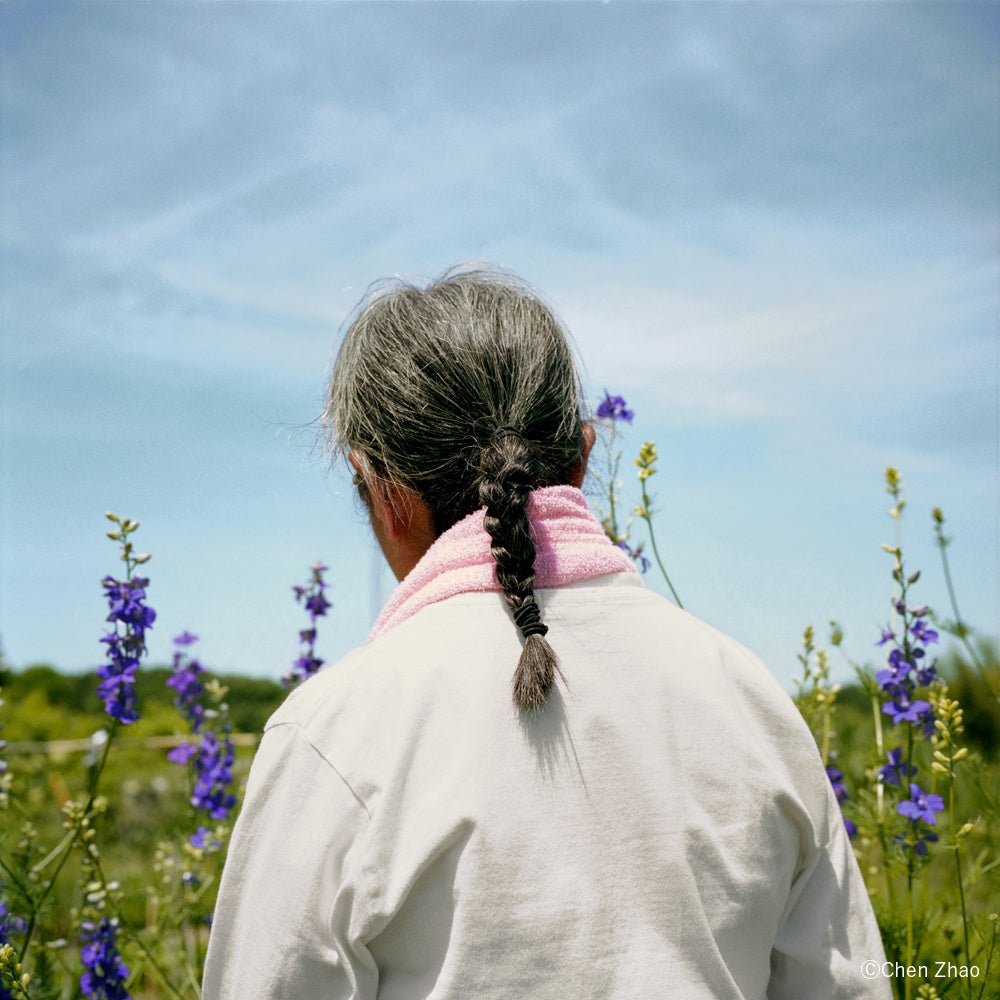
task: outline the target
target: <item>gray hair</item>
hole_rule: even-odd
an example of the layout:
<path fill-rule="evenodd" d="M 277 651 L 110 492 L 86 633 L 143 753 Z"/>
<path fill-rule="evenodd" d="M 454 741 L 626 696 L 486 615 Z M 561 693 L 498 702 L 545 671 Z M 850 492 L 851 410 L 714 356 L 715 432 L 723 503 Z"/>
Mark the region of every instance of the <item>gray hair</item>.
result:
<path fill-rule="evenodd" d="M 424 288 L 397 280 L 381 283 L 366 296 L 352 319 L 335 361 L 324 418 L 335 450 L 356 453 L 370 476 L 415 491 L 429 507 L 437 535 L 479 508 L 486 507 L 485 527 L 491 537 L 497 580 L 525 643 L 513 682 L 515 703 L 522 708 L 539 708 L 546 700 L 559 667 L 541 622 L 533 591 L 535 549 L 526 510 L 530 490 L 566 483 L 582 449 L 581 390 L 567 333 L 536 291 L 511 274 L 497 270 L 451 270 Z"/>

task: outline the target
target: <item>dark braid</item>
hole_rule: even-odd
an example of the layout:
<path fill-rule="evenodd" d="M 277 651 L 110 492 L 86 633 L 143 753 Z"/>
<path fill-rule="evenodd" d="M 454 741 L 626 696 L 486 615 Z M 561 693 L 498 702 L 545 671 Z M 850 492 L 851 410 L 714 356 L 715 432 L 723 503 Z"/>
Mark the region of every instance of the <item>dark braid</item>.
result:
<path fill-rule="evenodd" d="M 484 526 L 492 540 L 491 550 L 496 562 L 496 576 L 516 624 L 524 637 L 524 646 L 512 682 L 513 700 L 523 710 L 536 710 L 542 708 L 554 683 L 556 673 L 561 674 L 555 653 L 545 638 L 548 628 L 541 620 L 533 589 L 535 549 L 527 513 L 528 494 L 541 477 L 540 464 L 532 458 L 528 444 L 512 428 L 502 428 L 484 450 L 479 488 L 480 503 L 486 507 Z"/>
<path fill-rule="evenodd" d="M 569 482 L 571 468 L 581 457 L 580 389 L 568 337 L 551 310 L 531 288 L 505 271 L 459 271 L 449 273 L 425 288 L 398 281 L 374 290 L 361 305 L 338 352 L 325 416 L 334 446 L 364 463 L 372 482 L 380 481 L 413 490 L 429 508 L 436 536 L 483 506 L 496 564 L 496 577 L 525 645 L 513 681 L 514 702 L 523 710 L 542 707 L 559 671 L 533 592 L 535 548 L 526 511 L 530 491 Z"/>

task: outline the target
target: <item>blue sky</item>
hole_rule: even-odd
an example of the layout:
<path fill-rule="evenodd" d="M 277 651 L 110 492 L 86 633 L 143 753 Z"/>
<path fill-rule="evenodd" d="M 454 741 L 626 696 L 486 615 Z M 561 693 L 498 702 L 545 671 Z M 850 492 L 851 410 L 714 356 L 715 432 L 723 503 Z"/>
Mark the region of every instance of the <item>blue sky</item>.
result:
<path fill-rule="evenodd" d="M 427 279 L 457 261 L 485 260 L 510 267 L 543 290 L 576 337 L 592 402 L 605 386 L 626 396 L 638 416 L 624 443 L 627 460 L 647 437 L 660 446 L 658 539 L 687 608 L 758 651 L 788 687 L 803 626 L 841 619 L 853 655 L 867 659 L 889 608 L 891 562 L 879 546 L 893 537 L 881 480 L 885 465 L 901 466 L 909 497 L 903 536 L 927 601 L 948 610 L 931 537 L 930 508 L 945 508 L 963 614 L 989 634 L 998 633 L 998 314 L 1000 8 L 990 3 L 396 3 L 57 4 L 14 2 L 0 4 L 2 239 L 0 638 L 9 661 L 85 669 L 99 660 L 103 612 L 100 578 L 117 567 L 102 515 L 108 509 L 139 519 L 158 616 L 150 656 L 167 660 L 173 634 L 196 631 L 207 664 L 278 678 L 294 659 L 302 615 L 290 593 L 318 557 L 329 563 L 333 612 L 321 631 L 320 652 L 331 660 L 360 642 L 390 585 L 343 473 L 327 471 L 314 428 L 340 326 L 371 281 L 392 273 Z"/>

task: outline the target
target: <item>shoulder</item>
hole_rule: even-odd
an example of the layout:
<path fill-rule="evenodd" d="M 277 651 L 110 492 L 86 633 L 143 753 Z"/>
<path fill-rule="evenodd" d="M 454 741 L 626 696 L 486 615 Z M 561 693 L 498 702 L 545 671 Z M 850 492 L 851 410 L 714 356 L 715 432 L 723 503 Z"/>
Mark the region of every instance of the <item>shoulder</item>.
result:
<path fill-rule="evenodd" d="M 306 727 L 331 720 L 329 715 L 374 710 L 388 712 L 408 700 L 445 687 L 444 683 L 429 683 L 436 677 L 440 680 L 477 671 L 478 661 L 470 661 L 466 654 L 471 646 L 495 655 L 518 649 L 517 639 L 499 593 L 465 593 L 425 607 L 410 618 L 328 666 L 296 688 L 268 722 L 268 726 L 290 722 Z"/>
<path fill-rule="evenodd" d="M 462 594 L 419 610 L 414 616 L 320 671 L 291 693 L 265 726 L 265 733 L 286 725 L 295 727 L 305 740 L 339 772 L 370 809 L 383 789 L 397 779 L 399 768 L 430 758 L 438 768 L 450 745 L 475 744 L 475 730 L 485 724 L 505 724 L 512 713 L 508 683 L 520 652 L 518 635 L 498 593 Z"/>
<path fill-rule="evenodd" d="M 640 577 L 621 574 L 584 582 L 575 586 L 539 592 L 546 620 L 553 632 L 552 641 L 568 646 L 573 655 L 589 650 L 591 658 L 603 654 L 629 666 L 632 675 L 661 675 L 665 684 L 693 693 L 702 691 L 718 697 L 724 691 L 768 705 L 780 713 L 795 712 L 792 700 L 759 657 L 739 642 L 643 585 Z"/>
<path fill-rule="evenodd" d="M 683 753 L 692 768 L 718 766 L 730 754 L 742 758 L 741 772 L 754 770 L 774 787 L 797 788 L 808 798 L 811 811 L 826 811 L 826 783 L 816 743 L 794 703 L 761 659 L 739 642 L 645 587 L 616 584 L 552 590 L 544 620 L 551 626 L 550 638 L 563 664 L 572 701 L 583 710 L 624 719 L 632 731 L 671 740 Z"/>

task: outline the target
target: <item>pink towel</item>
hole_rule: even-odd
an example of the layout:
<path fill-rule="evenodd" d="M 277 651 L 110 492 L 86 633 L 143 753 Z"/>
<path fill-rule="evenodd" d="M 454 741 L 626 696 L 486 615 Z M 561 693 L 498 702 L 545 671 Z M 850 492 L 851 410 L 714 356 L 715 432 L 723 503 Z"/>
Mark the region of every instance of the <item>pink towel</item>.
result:
<path fill-rule="evenodd" d="M 590 509 L 581 490 L 568 486 L 538 488 L 529 495 L 528 514 L 536 547 L 535 587 L 542 590 L 606 574 L 637 571 L 625 553 L 611 542 Z M 396 589 L 380 613 L 368 637 L 370 641 L 397 625 L 425 606 L 464 592 L 501 591 L 496 579 L 490 538 L 483 526 L 485 508 L 477 511 L 455 524 L 438 538 Z"/>

